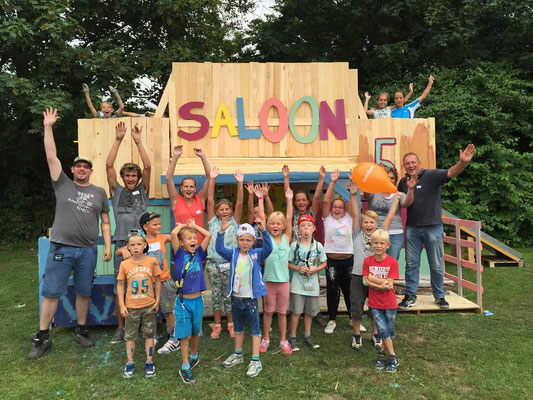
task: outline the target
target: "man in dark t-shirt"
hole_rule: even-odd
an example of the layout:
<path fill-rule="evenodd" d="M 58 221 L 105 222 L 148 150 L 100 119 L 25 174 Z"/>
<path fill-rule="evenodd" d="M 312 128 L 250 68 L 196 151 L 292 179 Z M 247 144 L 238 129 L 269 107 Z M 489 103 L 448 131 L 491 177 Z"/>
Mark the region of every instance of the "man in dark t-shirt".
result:
<path fill-rule="evenodd" d="M 107 195 L 103 188 L 92 185 L 89 181 L 92 171 L 92 161 L 83 157 L 77 157 L 74 161 L 71 169 L 73 180 L 69 179 L 63 171 L 57 155 L 52 127 L 58 118 L 57 110 L 50 108 L 44 111 L 44 145 L 49 169 L 56 198 L 55 216 L 50 239 L 50 248 L 42 281 L 41 293 L 43 297 L 40 316 L 40 327 L 36 337 L 32 340 L 33 346 L 28 356 L 29 359 L 36 359 L 42 356 L 52 343 L 49 333 L 49 326 L 57 310 L 59 298 L 66 293 L 70 275 L 73 270 L 76 299 L 76 313 L 77 317 L 76 340 L 82 347 L 89 347 L 94 344 L 89 337 L 86 322 L 89 308 L 93 277 L 96 266 L 98 229 L 98 223 L 100 218 L 105 247 L 103 261 L 111 260 L 111 233 Z"/>
<path fill-rule="evenodd" d="M 419 271 L 422 246 L 425 245 L 430 271 L 432 291 L 436 304 L 443 308 L 448 308 L 449 304 L 445 299 L 445 294 L 443 286 L 444 273 L 442 256 L 443 234 L 441 196 L 440 187 L 450 179 L 458 176 L 466 167 L 471 160 L 475 152 L 474 144 L 469 144 L 464 151 L 460 150 L 459 161 L 449 169 L 436 169 L 426 170 L 421 168 L 421 163 L 416 153 L 406 153 L 403 158 L 403 165 L 407 175 L 401 179 L 398 185 L 398 190 L 407 193 L 407 180 L 413 179 L 418 180 L 415 187 L 413 202 L 408 206 L 405 236 L 406 260 L 406 270 L 405 274 L 406 288 L 405 297 L 398 305 L 398 309 L 407 309 L 415 304 L 419 280 Z"/>

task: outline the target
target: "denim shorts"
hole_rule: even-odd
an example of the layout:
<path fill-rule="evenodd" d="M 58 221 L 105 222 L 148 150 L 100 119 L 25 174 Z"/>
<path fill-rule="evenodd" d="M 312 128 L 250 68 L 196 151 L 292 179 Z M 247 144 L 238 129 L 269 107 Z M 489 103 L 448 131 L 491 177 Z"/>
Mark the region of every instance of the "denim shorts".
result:
<path fill-rule="evenodd" d="M 382 339 L 391 338 L 395 338 L 395 320 L 397 312 L 397 309 L 386 309 L 386 310 L 370 308 L 372 315 L 378 331 L 379 337 Z"/>
<path fill-rule="evenodd" d="M 66 294 L 69 280 L 72 270 L 74 276 L 75 292 L 81 296 L 90 297 L 97 259 L 97 247 L 92 247 L 84 248 L 64 245 L 51 242 L 43 278 L 43 283 L 41 293 L 42 297 L 56 298 Z"/>
<path fill-rule="evenodd" d="M 251 336 L 261 336 L 262 333 L 260 327 L 260 320 L 258 308 L 258 303 L 257 299 L 243 298 L 232 296 L 231 301 L 234 326 L 234 332 L 239 334 L 244 332 L 244 323 L 245 319 L 248 320 L 248 327 Z"/>
<path fill-rule="evenodd" d="M 124 257 L 115 255 L 116 250 L 120 249 L 126 246 L 127 245 L 127 241 L 115 241 L 114 244 L 113 260 L 114 262 L 114 292 L 115 296 L 117 293 L 117 278 L 119 271 L 121 262 L 125 260 L 122 258 Z M 125 292 L 127 291 L 127 284 L 126 279 L 124 282 Z"/>
<path fill-rule="evenodd" d="M 196 298 L 191 299 L 189 298 L 183 298 L 183 304 L 178 296 L 176 299 L 174 312 L 175 318 L 175 326 L 174 334 L 175 338 L 180 339 L 186 338 L 192 335 L 199 336 L 202 329 L 203 305 L 203 300 L 201 295 Z"/>

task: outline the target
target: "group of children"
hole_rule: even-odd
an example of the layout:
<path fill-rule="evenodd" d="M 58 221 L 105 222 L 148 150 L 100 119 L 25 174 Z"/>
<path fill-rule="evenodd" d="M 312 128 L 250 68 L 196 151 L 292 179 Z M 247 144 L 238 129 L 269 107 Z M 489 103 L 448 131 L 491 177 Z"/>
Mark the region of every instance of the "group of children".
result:
<path fill-rule="evenodd" d="M 323 206 L 325 246 L 314 238 L 316 214 L 305 193 L 293 193 L 288 183 L 291 174 L 287 166 L 283 170 L 286 181 L 286 214 L 273 210 L 268 197 L 268 186 L 247 184 L 251 198 L 248 223 L 238 225 L 242 213 L 243 175 L 239 170 L 235 173 L 238 189 L 235 209 L 227 198 L 214 202 L 214 183 L 218 175 L 217 167 L 210 168 L 208 203 L 209 226 L 206 230 L 190 219 L 187 224 L 176 224 L 170 235 L 161 235 L 161 218 L 159 214 L 146 212 L 140 219 L 141 230 L 129 231 L 127 245 L 132 257 L 121 263 L 118 278 L 120 312 L 126 319 L 125 337 L 128 361 L 124 369 L 124 378 L 130 378 L 134 372 L 133 356 L 137 332 L 142 322 L 146 353 L 145 375 L 150 378 L 156 372 L 152 361 L 156 326 L 155 314 L 162 303 L 175 303 L 172 315 L 165 314 L 171 337 L 158 352 L 163 353 L 181 349 L 182 361 L 179 373 L 185 383 L 195 383 L 192 370 L 199 362 L 198 349 L 202 326 L 203 304 L 202 293 L 205 289 L 204 264 L 211 284 L 215 322 L 211 337 L 217 339 L 221 332 L 221 315 L 226 314 L 228 318 L 228 331 L 235 340 L 235 351 L 222 363 L 226 369 L 242 363 L 245 320 L 252 338 L 252 356 L 246 372 L 247 377 L 256 377 L 262 369 L 260 354 L 268 350 L 273 314 L 277 314 L 280 340 L 279 347 L 285 355 L 300 350 L 296 334 L 301 314 L 304 314 L 304 343 L 313 350 L 320 347 L 311 336 L 312 319 L 320 312 L 319 295 L 320 291 L 319 274 L 332 263 L 345 263 L 347 256 L 331 260 L 336 255 L 349 254 L 349 279 L 340 286 L 349 288 L 349 307 L 354 330 L 352 345 L 355 351 L 362 348 L 360 323 L 367 295 L 374 328 L 372 338 L 378 353 L 376 368 L 394 372 L 399 364 L 392 344 L 396 309 L 394 280 L 399 278 L 397 261 L 386 253 L 390 243 L 387 231 L 379 228 L 377 215 L 371 210 L 360 214 L 355 183 L 349 185 L 351 196 L 348 203 L 341 198 L 330 199 L 340 172 L 333 170 Z M 173 265 L 167 266 L 165 246 L 171 242 Z M 263 338 L 260 324 L 259 300 L 263 296 Z M 326 171 L 322 166 L 317 187 L 321 192 Z M 393 216 L 401 196 L 397 196 L 389 214 Z M 287 339 L 287 310 L 291 315 Z M 269 206 L 265 215 L 265 200 Z M 259 236 L 263 242 L 257 246 Z M 257 197 L 257 207 L 252 201 Z M 296 214 L 295 228 L 292 220 Z"/>

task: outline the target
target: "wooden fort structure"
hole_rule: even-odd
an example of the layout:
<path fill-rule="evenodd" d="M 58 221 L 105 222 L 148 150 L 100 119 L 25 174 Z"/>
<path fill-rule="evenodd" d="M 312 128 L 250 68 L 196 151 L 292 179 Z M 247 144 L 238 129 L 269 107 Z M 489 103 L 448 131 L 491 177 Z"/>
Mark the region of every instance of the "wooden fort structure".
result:
<path fill-rule="evenodd" d="M 336 191 L 347 198 L 348 193 L 343 184 L 349 172 L 357 163 L 367 161 L 401 166 L 401 156 L 407 152 L 416 152 L 425 168 L 435 168 L 435 118 L 395 119 L 368 119 L 359 97 L 357 70 L 349 68 L 348 63 L 264 63 L 220 64 L 207 63 L 175 63 L 153 118 L 78 119 L 79 154 L 94 161 L 91 182 L 108 190 L 105 169 L 105 158 L 115 138 L 115 128 L 119 121 L 125 122 L 129 132 L 132 125 L 142 126 L 142 139 L 152 162 L 150 208 L 163 215 L 162 224 L 169 229 L 172 221 L 165 181 L 165 175 L 174 145 L 183 145 L 183 151 L 176 168 L 174 182 L 177 186 L 186 175 L 196 177 L 199 188 L 205 180 L 201 160 L 194 155 L 193 148 L 203 148 L 211 165 L 219 167 L 221 173 L 216 184 L 235 183 L 233 173 L 238 168 L 245 174 L 245 180 L 276 183 L 283 182 L 281 168 L 285 163 L 291 168 L 291 183 L 317 182 L 319 166 L 325 165 L 328 171 L 339 169 L 343 178 L 336 184 Z M 113 319 L 108 283 L 114 265 L 99 261 L 97 268 L 98 276 L 94 290 L 107 299 L 104 305 L 93 302 L 91 313 L 97 312 L 99 317 L 88 322 L 96 324 L 112 323 Z M 139 154 L 128 133 L 122 143 L 116 161 L 117 169 L 126 161 L 140 163 Z M 457 305 L 458 309 L 481 310 L 481 303 L 476 304 L 457 296 L 468 303 Z M 69 315 L 56 323 L 67 325 L 73 321 Z M 69 313 L 68 306 L 59 309 Z"/>

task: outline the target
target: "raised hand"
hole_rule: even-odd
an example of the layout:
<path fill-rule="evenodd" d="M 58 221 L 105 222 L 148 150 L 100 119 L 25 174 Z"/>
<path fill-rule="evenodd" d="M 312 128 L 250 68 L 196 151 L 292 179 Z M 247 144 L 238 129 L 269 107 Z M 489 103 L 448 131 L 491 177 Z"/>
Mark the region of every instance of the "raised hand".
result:
<path fill-rule="evenodd" d="M 196 224 L 194 218 L 189 218 L 187 221 L 187 226 L 189 227 L 196 228 Z"/>
<path fill-rule="evenodd" d="M 263 219 L 261 219 L 258 215 L 254 220 L 258 227 L 261 231 L 265 231 L 265 225 Z"/>
<path fill-rule="evenodd" d="M 350 192 L 350 194 L 354 195 L 358 194 L 357 193 L 358 188 L 355 182 L 351 181 L 350 182 L 348 185 L 348 188 Z"/>
<path fill-rule="evenodd" d="M 365 99 L 370 99 L 371 97 L 371 96 L 367 90 L 366 92 L 364 92 Z"/>
<path fill-rule="evenodd" d="M 289 178 L 290 176 L 290 171 L 288 165 L 283 165 L 282 169 L 283 177 L 285 178 Z"/>
<path fill-rule="evenodd" d="M 319 178 L 324 179 L 326 175 L 327 172 L 324 166 L 321 166 L 319 169 Z"/>
<path fill-rule="evenodd" d="M 428 83 L 431 84 L 433 84 L 434 80 L 434 78 L 431 74 L 428 79 Z"/>
<path fill-rule="evenodd" d="M 249 194 L 253 196 L 255 193 L 254 185 L 253 181 L 248 181 L 246 185 L 246 188 Z"/>
<path fill-rule="evenodd" d="M 260 192 L 262 193 L 264 197 L 267 197 L 269 194 L 269 189 L 270 187 L 268 183 L 262 183 L 260 187 Z"/>
<path fill-rule="evenodd" d="M 231 224 L 228 220 L 224 220 L 226 221 L 221 221 L 221 224 L 219 233 L 224 233 L 225 231 Z"/>
<path fill-rule="evenodd" d="M 412 92 L 413 92 L 413 83 L 411 83 L 413 82 L 409 83 L 409 91 Z"/>
<path fill-rule="evenodd" d="M 89 93 L 89 88 L 87 84 L 83 83 L 82 86 L 82 90 L 83 88 L 84 93 Z"/>
<path fill-rule="evenodd" d="M 288 201 L 289 199 L 289 201 L 293 199 L 293 192 L 291 188 L 288 188 L 285 192 L 285 196 Z"/>
<path fill-rule="evenodd" d="M 407 176 L 406 181 L 406 182 L 408 189 L 414 189 L 419 180 L 418 179 L 418 175 L 414 175 L 412 176 Z"/>
<path fill-rule="evenodd" d="M 50 107 L 43 112 L 43 124 L 46 128 L 48 126 L 50 127 L 54 125 L 56 121 L 60 118 L 57 114 L 57 109 L 55 109 L 51 107 Z"/>
<path fill-rule="evenodd" d="M 133 139 L 136 143 L 141 141 L 142 127 L 140 129 L 136 123 L 132 128 L 131 133 L 131 135 Z"/>
<path fill-rule="evenodd" d="M 219 175 L 219 168 L 217 167 L 211 167 L 210 172 L 210 178 L 212 179 L 216 179 Z"/>
<path fill-rule="evenodd" d="M 194 148 L 193 150 L 196 156 L 201 157 L 205 157 L 205 154 L 201 148 Z"/>
<path fill-rule="evenodd" d="M 242 184 L 244 179 L 244 175 L 240 170 L 236 170 L 234 174 L 235 180 L 236 178 L 237 183 L 241 183 Z"/>
<path fill-rule="evenodd" d="M 330 174 L 331 178 L 331 182 L 333 183 L 337 181 L 339 177 L 340 173 L 341 172 L 337 169 L 336 169 Z"/>
<path fill-rule="evenodd" d="M 173 157 L 176 158 L 180 157 L 182 155 L 183 151 L 183 145 L 178 145 L 173 148 Z"/>
<path fill-rule="evenodd" d="M 115 132 L 116 138 L 120 140 L 122 140 L 124 137 L 127 131 L 126 126 L 124 122 L 119 122 L 116 127 Z M 132 132 L 132 137 L 133 135 L 133 130 Z"/>
<path fill-rule="evenodd" d="M 473 144 L 469 144 L 465 149 L 464 151 L 462 150 L 460 150 L 460 160 L 466 163 L 469 163 L 472 159 L 475 153 L 475 147 Z"/>
<path fill-rule="evenodd" d="M 116 96 L 118 93 L 117 89 L 110 85 L 109 84 L 109 88 L 112 94 Z"/>

